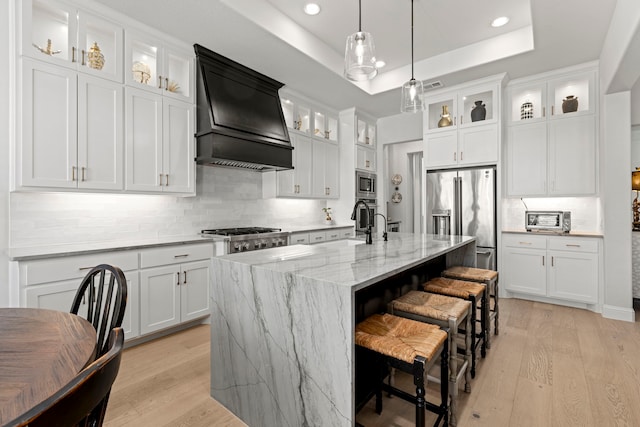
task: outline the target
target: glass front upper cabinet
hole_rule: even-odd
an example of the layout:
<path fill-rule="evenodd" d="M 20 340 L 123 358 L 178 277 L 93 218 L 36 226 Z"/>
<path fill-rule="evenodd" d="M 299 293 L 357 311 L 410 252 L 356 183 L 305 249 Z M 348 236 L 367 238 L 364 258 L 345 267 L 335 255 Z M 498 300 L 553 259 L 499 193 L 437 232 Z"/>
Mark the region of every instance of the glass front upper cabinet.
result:
<path fill-rule="evenodd" d="M 127 84 L 175 98 L 190 101 L 193 97 L 192 77 L 193 69 L 193 55 L 177 48 L 173 48 L 150 36 L 134 32 L 126 32 L 126 50 L 125 79 Z"/>
<path fill-rule="evenodd" d="M 427 103 L 426 110 L 424 114 L 424 118 L 427 126 L 427 131 L 442 131 L 455 129 L 457 126 L 457 119 L 456 98 L 455 94 L 446 94 L 426 99 Z"/>
<path fill-rule="evenodd" d="M 26 0 L 22 2 L 22 54 L 40 60 L 75 69 L 82 72 L 95 75 L 115 81 L 122 82 L 123 44 L 123 29 L 116 24 L 97 16 L 54 1 Z"/>
<path fill-rule="evenodd" d="M 595 73 L 587 72 L 551 80 L 547 82 L 541 81 L 518 84 L 508 88 L 508 119 L 511 124 L 532 122 L 538 120 L 562 118 L 594 113 Z"/>

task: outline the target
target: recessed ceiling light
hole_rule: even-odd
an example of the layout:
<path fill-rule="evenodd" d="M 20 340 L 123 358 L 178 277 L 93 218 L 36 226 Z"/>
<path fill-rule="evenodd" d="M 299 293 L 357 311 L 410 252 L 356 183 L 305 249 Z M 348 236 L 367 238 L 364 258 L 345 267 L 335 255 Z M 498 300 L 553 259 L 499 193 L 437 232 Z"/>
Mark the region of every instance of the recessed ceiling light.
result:
<path fill-rule="evenodd" d="M 317 15 L 320 11 L 320 7 L 318 4 L 314 3 L 307 3 L 304 7 L 304 12 L 309 15 Z"/>
<path fill-rule="evenodd" d="M 499 17 L 493 20 L 491 24 L 492 27 L 499 27 L 503 26 L 509 22 L 509 18 L 505 16 L 501 16 L 503 17 Z"/>
<path fill-rule="evenodd" d="M 382 60 L 377 60 L 375 64 L 375 67 L 379 69 L 384 67 L 386 64 L 386 62 Z"/>

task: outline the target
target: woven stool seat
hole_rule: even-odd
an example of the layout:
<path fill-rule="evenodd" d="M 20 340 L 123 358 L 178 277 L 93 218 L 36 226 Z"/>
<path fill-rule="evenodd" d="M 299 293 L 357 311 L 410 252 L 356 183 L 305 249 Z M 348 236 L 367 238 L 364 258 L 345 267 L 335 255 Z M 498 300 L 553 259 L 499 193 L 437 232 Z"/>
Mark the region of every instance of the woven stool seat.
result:
<path fill-rule="evenodd" d="M 439 361 L 441 378 L 445 378 L 448 374 L 449 347 L 448 334 L 438 326 L 387 314 L 374 314 L 356 325 L 355 331 L 356 357 L 366 358 L 369 364 L 381 368 L 380 373 L 366 373 L 376 379 L 375 385 L 376 411 L 380 415 L 382 411 L 382 390 L 415 404 L 415 426 L 425 427 L 425 409 L 438 415 L 433 427 L 439 426 L 442 420 L 447 427 L 449 420 L 448 381 L 440 381 L 440 404 L 431 403 L 425 399 L 427 371 Z M 415 396 L 384 382 L 385 377 L 389 377 L 389 372 L 394 369 L 398 369 L 413 376 L 413 383 L 416 388 Z"/>
<path fill-rule="evenodd" d="M 432 360 L 447 337 L 447 334 L 436 325 L 427 324 L 387 314 L 377 314 L 371 316 L 356 326 L 355 339 L 356 344 L 387 356 L 412 364 L 417 356 L 422 356 L 428 361 Z"/>
<path fill-rule="evenodd" d="M 388 303 L 388 312 L 394 315 L 441 326 L 447 328 L 449 344 L 449 370 L 450 426 L 457 426 L 458 396 L 459 384 L 464 376 L 464 388 L 466 392 L 471 392 L 471 352 L 472 346 L 471 307 L 472 303 L 468 300 L 432 293 L 417 291 L 411 291 Z M 432 377 L 428 375 L 428 380 L 435 382 L 448 381 L 444 378 Z M 462 351 L 460 361 L 458 352 L 459 348 Z"/>
<path fill-rule="evenodd" d="M 469 267 L 456 266 L 446 269 L 442 274 L 443 276 L 462 280 L 467 280 L 483 282 L 488 282 L 494 280 L 498 277 L 498 271 L 477 268 Z"/>
<path fill-rule="evenodd" d="M 487 287 L 487 298 L 489 302 L 488 336 L 486 338 L 487 349 L 491 347 L 490 325 L 492 319 L 494 326 L 494 334 L 499 335 L 499 295 L 498 272 L 493 270 L 459 266 L 453 266 L 443 271 L 441 276 L 449 278 L 484 283 Z"/>
<path fill-rule="evenodd" d="M 436 277 L 423 284 L 424 291 L 464 299 L 470 301 L 474 308 L 471 311 L 471 318 L 473 331 L 472 336 L 472 362 L 471 375 L 475 378 L 476 356 L 476 349 L 479 345 L 483 359 L 486 356 L 489 318 L 489 310 L 488 297 L 485 284 L 442 277 Z M 475 326 L 477 318 L 476 309 L 478 303 L 480 303 L 480 314 L 481 333 L 475 334 Z"/>
<path fill-rule="evenodd" d="M 432 292 L 444 295 L 454 296 L 458 298 L 468 299 L 471 296 L 479 297 L 485 292 L 485 286 L 478 283 L 459 280 L 442 277 L 438 277 L 428 281 L 428 282 L 424 284 L 424 290 L 428 292 Z"/>
<path fill-rule="evenodd" d="M 440 320 L 444 322 L 448 321 L 451 316 L 460 319 L 465 317 L 469 310 L 470 302 L 438 294 L 416 291 L 411 291 L 394 300 L 390 304 L 390 310 L 397 311 L 402 311 L 434 319 Z"/>

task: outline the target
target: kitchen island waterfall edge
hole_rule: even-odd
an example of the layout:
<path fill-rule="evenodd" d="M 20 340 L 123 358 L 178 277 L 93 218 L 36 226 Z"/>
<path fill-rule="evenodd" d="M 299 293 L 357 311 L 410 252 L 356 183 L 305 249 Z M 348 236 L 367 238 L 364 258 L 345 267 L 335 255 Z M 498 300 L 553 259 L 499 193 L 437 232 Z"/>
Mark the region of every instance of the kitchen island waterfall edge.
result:
<path fill-rule="evenodd" d="M 431 269 L 428 263 L 439 260 L 444 268 L 453 265 L 475 266 L 476 252 L 475 238 L 466 236 L 441 236 L 390 232 L 388 243 L 377 237 L 371 246 L 351 239 L 316 245 L 297 245 L 216 257 L 212 259 L 211 320 L 211 395 L 250 426 L 353 426 L 355 419 L 355 347 L 353 335 L 356 322 L 356 300 L 359 292 L 390 281 L 407 271 Z M 439 271 L 426 272 L 435 276 Z"/>

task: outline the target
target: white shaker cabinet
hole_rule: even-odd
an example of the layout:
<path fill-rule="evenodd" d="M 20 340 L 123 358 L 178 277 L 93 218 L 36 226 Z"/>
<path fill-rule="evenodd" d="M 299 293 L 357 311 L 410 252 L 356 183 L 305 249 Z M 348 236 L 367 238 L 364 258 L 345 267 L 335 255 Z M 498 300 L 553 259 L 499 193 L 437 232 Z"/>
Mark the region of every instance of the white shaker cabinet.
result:
<path fill-rule="evenodd" d="M 598 138 L 597 79 L 596 70 L 589 66 L 580 66 L 533 77 L 511 81 L 507 91 L 507 141 L 506 146 L 507 164 L 506 185 L 508 196 L 516 197 L 531 196 L 579 196 L 597 194 L 597 144 Z M 572 98 L 572 109 L 569 102 Z"/>
<path fill-rule="evenodd" d="M 78 74 L 71 70 L 23 58 L 22 63 L 23 92 L 22 101 L 22 139 L 18 177 L 18 185 L 26 187 L 70 188 L 112 190 L 121 190 L 123 186 L 123 119 L 122 115 L 123 97 L 121 85 L 98 78 Z"/>
<path fill-rule="evenodd" d="M 153 93 L 132 88 L 126 88 L 126 189 L 144 192 L 162 192 L 191 194 L 195 193 L 195 173 L 194 108 L 192 104 L 165 98 Z"/>
<path fill-rule="evenodd" d="M 127 302 L 122 326 L 127 340 L 137 337 L 140 333 L 139 324 L 139 310 L 138 253 L 133 251 L 122 251 L 80 256 L 58 257 L 47 259 L 23 262 L 19 263 L 19 278 L 22 291 L 20 306 L 32 308 L 42 308 L 68 312 L 82 280 L 89 270 L 99 264 L 109 264 L 121 268 L 127 280 Z M 85 306 L 81 305 L 80 310 L 81 316 Z"/>
<path fill-rule="evenodd" d="M 549 298 L 551 302 L 566 301 L 591 305 L 598 303 L 602 271 L 602 253 L 600 239 L 563 236 L 550 236 L 523 234 L 503 234 L 502 246 L 503 258 L 501 273 L 501 286 L 519 296 L 531 295 Z"/>
<path fill-rule="evenodd" d="M 164 248 L 141 250 L 140 257 L 141 266 L 140 275 L 140 328 L 142 334 L 146 334 L 209 315 L 210 259 L 213 255 L 212 245 L 208 244 L 201 245 L 187 245 Z"/>
<path fill-rule="evenodd" d="M 339 148 L 337 144 L 313 140 L 312 145 L 312 158 L 313 162 L 312 179 L 312 196 L 320 198 L 339 198 Z"/>
<path fill-rule="evenodd" d="M 427 167 L 432 169 L 489 164 L 497 164 L 499 155 L 500 103 L 501 81 L 504 76 L 497 76 L 485 79 L 431 94 L 425 98 L 426 109 L 423 115 L 423 128 L 425 160 Z M 472 113 L 481 109 L 485 111 L 484 120 L 476 116 L 476 121 L 472 121 Z"/>
<path fill-rule="evenodd" d="M 295 169 L 274 172 L 276 177 L 277 185 L 277 196 L 292 197 L 312 197 L 312 192 L 313 170 L 314 166 L 313 159 L 313 145 L 314 143 L 310 137 L 290 132 L 290 138 L 293 149 L 292 154 L 292 162 Z"/>

